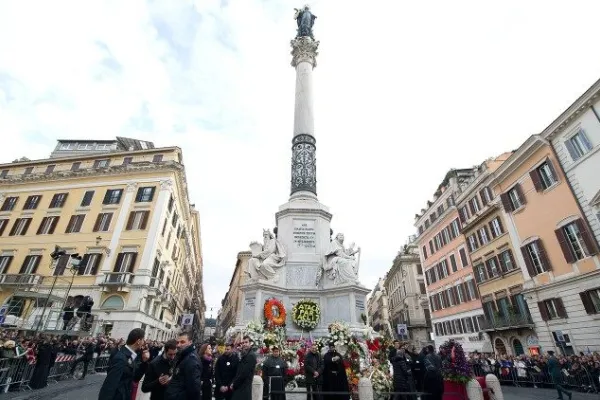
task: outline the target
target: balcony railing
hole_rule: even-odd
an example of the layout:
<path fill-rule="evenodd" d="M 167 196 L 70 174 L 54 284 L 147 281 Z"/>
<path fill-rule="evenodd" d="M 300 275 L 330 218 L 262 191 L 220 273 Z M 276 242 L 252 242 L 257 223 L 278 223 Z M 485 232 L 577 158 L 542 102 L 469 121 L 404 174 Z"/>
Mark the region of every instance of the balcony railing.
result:
<path fill-rule="evenodd" d="M 37 284 L 41 282 L 41 276 L 33 274 L 2 274 L 0 277 L 0 285 L 13 286 L 32 286 Z"/>
<path fill-rule="evenodd" d="M 134 275 L 133 273 L 125 272 L 108 272 L 110 273 L 105 273 L 105 277 L 104 281 L 101 285 L 110 286 L 118 286 L 129 285 L 133 282 Z"/>
<path fill-rule="evenodd" d="M 495 316 L 492 321 L 486 318 L 480 322 L 480 328 L 485 331 L 504 330 L 513 328 L 530 327 L 534 326 L 533 322 L 530 315 L 516 314 L 505 316 Z"/>

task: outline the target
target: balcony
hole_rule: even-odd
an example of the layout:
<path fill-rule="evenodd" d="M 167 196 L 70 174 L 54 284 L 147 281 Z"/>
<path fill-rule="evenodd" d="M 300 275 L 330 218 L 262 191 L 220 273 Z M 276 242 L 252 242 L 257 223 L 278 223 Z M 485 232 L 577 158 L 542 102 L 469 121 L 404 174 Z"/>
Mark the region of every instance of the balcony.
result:
<path fill-rule="evenodd" d="M 133 282 L 134 274 L 129 272 L 110 272 L 104 274 L 104 281 L 99 284 L 106 290 L 115 289 L 118 291 L 129 292 L 129 288 Z"/>
<path fill-rule="evenodd" d="M 159 279 L 157 278 L 151 278 L 149 288 L 148 295 L 151 296 L 155 297 L 155 300 L 160 300 L 160 296 L 165 290 L 164 286 L 161 285 Z"/>
<path fill-rule="evenodd" d="M 532 328 L 534 325 L 530 315 L 513 314 L 506 316 L 495 316 L 492 321 L 487 318 L 480 321 L 480 328 L 484 331 L 496 331 L 513 329 L 520 328 Z"/>
<path fill-rule="evenodd" d="M 29 289 L 41 283 L 42 279 L 41 275 L 29 274 L 2 274 L 0 277 L 0 287 L 16 287 L 24 289 Z"/>

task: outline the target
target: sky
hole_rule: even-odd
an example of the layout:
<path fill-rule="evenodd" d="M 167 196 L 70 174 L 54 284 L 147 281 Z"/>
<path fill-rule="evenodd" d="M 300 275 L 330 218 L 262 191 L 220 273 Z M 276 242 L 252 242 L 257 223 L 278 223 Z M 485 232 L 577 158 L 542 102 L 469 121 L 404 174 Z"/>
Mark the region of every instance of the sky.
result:
<path fill-rule="evenodd" d="M 250 241 L 261 240 L 262 229 L 274 227 L 277 208 L 289 199 L 295 70 L 290 66 L 290 41 L 295 35 L 294 9 L 305 4 L 287 0 L 89 0 L 0 0 L 0 139 L 11 138 L 0 157 L 2 163 L 23 156 L 33 159 L 47 157 L 58 139 L 133 137 L 153 141 L 156 146 L 180 146 L 183 152 L 191 199 L 201 214 L 207 316 L 215 317 L 228 287 L 238 252 L 247 250 Z M 471 167 L 520 145 L 530 135 L 541 131 L 600 77 L 597 22 L 600 6 L 598 1 L 468 1 L 314 0 L 309 3 L 317 18 L 313 32 L 320 43 L 318 65 L 314 72 L 315 134 L 317 141 L 318 199 L 333 212 L 332 228 L 362 248 L 360 280 L 370 288 L 383 276 L 409 235 L 414 234 L 414 216 L 424 207 L 449 169 Z"/>

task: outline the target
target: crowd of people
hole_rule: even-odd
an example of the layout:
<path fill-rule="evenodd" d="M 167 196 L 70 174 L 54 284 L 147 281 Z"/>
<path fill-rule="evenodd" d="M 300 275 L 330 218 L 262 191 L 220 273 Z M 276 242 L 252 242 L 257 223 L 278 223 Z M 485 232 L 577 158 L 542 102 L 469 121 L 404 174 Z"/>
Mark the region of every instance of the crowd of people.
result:
<path fill-rule="evenodd" d="M 493 373 L 505 381 L 513 380 L 522 384 L 528 384 L 534 387 L 552 385 L 556 380 L 564 385 L 580 391 L 600 392 L 600 354 L 596 352 L 587 354 L 582 352 L 578 354 L 555 356 L 552 351 L 545 355 L 523 355 L 515 356 L 474 353 L 469 354 L 469 362 L 472 366 L 475 375 L 482 376 L 488 373 Z M 551 371 L 552 367 L 558 372 L 554 378 Z"/>

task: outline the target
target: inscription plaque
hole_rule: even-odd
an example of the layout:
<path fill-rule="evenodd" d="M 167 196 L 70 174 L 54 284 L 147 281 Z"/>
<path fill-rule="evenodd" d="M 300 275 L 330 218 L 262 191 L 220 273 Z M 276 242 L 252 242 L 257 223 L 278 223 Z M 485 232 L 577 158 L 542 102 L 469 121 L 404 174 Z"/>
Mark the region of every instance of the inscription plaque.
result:
<path fill-rule="evenodd" d="M 293 239 L 294 245 L 297 249 L 301 249 L 314 250 L 316 247 L 316 241 L 315 220 L 294 220 L 293 225 Z"/>

